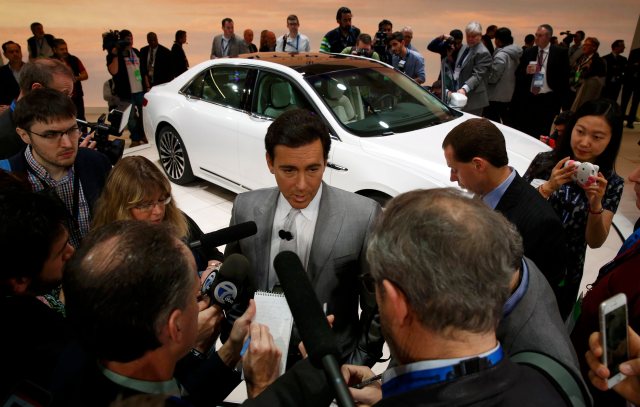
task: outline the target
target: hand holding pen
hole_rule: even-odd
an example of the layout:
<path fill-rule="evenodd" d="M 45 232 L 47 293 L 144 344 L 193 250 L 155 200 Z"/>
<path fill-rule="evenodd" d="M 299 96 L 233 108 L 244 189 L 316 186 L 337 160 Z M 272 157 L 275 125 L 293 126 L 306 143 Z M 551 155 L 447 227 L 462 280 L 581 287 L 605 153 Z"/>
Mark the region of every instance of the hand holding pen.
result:
<path fill-rule="evenodd" d="M 360 406 L 367 406 L 375 404 L 382 399 L 381 381 L 380 380 L 381 375 L 375 375 L 371 369 L 365 366 L 347 365 L 343 365 L 341 368 L 342 374 L 345 379 L 346 383 L 350 386 L 349 390 L 354 400 Z"/>

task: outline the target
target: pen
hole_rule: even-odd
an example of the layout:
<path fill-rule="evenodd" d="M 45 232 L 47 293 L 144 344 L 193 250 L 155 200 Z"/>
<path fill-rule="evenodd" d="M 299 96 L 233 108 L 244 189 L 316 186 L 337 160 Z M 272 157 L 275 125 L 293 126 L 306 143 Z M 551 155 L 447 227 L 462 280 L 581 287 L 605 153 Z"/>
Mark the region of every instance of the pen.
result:
<path fill-rule="evenodd" d="M 381 379 L 383 374 L 379 374 L 372 377 L 350 387 L 357 389 L 360 389 L 365 387 Z"/>
<path fill-rule="evenodd" d="M 244 343 L 240 353 L 240 357 L 243 357 L 246 352 L 248 349 L 251 339 L 251 337 L 249 336 Z"/>

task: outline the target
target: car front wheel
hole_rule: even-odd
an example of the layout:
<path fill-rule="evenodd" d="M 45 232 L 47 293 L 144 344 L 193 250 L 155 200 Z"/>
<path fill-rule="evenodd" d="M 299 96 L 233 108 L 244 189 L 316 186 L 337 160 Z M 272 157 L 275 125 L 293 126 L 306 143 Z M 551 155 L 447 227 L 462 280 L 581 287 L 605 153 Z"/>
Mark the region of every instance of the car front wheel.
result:
<path fill-rule="evenodd" d="M 165 125 L 160 131 L 157 144 L 161 165 L 169 179 L 173 182 L 179 185 L 184 185 L 190 183 L 195 179 L 189 161 L 188 155 L 183 142 L 175 128 L 170 125 Z"/>

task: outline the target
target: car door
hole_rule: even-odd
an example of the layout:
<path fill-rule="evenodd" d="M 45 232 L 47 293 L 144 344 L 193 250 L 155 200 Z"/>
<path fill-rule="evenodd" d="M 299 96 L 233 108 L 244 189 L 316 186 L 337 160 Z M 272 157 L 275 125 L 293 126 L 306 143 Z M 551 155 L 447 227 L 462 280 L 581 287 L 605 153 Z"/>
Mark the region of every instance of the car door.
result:
<path fill-rule="evenodd" d="M 238 151 L 239 177 L 246 189 L 253 189 L 276 186 L 274 176 L 269 172 L 266 161 L 264 140 L 268 127 L 278 116 L 286 111 L 297 108 L 301 108 L 315 111 L 304 93 L 294 80 L 282 74 L 266 70 L 260 70 L 257 77 L 252 97 L 251 112 L 249 119 L 242 122 L 238 129 Z"/>
<path fill-rule="evenodd" d="M 246 81 L 250 68 L 220 65 L 216 65 L 205 70 L 195 79 L 194 84 L 199 84 L 198 94 L 188 95 L 191 105 L 192 117 L 181 126 L 195 136 L 191 139 L 197 140 L 194 146 L 188 150 L 194 169 L 202 176 L 213 179 L 215 183 L 224 184 L 228 182 L 238 183 L 238 127 L 240 122 L 246 119 L 246 113 L 242 109 L 247 92 L 247 85 Z"/>

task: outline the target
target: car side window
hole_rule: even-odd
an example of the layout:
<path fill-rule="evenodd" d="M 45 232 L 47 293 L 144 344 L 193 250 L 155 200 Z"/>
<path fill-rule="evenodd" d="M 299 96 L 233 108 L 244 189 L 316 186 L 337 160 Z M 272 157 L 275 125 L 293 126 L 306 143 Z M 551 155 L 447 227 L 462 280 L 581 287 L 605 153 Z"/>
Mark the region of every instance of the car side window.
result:
<path fill-rule="evenodd" d="M 212 102 L 235 108 L 241 108 L 243 97 L 248 91 L 246 87 L 246 81 L 249 70 L 244 68 L 230 67 L 214 67 L 204 72 L 202 79 L 202 87 L 201 98 L 206 101 Z"/>
<path fill-rule="evenodd" d="M 257 87 L 257 95 L 255 103 L 255 109 L 256 113 L 272 118 L 276 118 L 285 111 L 297 108 L 301 108 L 309 110 L 313 110 L 305 95 L 288 79 L 276 74 L 262 71 L 259 76 Z"/>
<path fill-rule="evenodd" d="M 201 98 L 204 81 L 205 72 L 198 75 L 184 91 L 186 95 L 197 98 Z"/>

